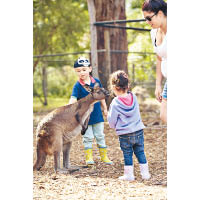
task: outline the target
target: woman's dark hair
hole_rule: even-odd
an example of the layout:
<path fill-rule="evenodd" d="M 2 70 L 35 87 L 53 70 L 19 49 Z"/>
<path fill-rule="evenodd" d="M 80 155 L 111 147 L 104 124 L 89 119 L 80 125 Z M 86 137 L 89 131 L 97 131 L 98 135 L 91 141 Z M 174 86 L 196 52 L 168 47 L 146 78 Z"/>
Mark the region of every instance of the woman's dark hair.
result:
<path fill-rule="evenodd" d="M 162 11 L 166 17 L 167 15 L 167 3 L 163 0 L 147 0 L 143 3 L 142 10 L 142 11 L 153 12 L 157 14 L 160 11 Z"/>
<path fill-rule="evenodd" d="M 124 71 L 120 70 L 119 70 L 115 72 L 111 75 L 111 85 L 113 85 L 117 88 L 116 89 L 124 91 L 129 88 L 129 83 L 128 76 Z"/>

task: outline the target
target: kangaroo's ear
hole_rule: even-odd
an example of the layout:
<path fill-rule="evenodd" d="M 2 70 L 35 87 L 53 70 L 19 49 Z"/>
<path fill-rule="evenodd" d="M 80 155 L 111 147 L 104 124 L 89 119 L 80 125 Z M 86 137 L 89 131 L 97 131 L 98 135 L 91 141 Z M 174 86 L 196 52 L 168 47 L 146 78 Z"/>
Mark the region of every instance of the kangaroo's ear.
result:
<path fill-rule="evenodd" d="M 87 91 L 90 93 L 93 91 L 93 88 L 91 87 L 87 84 L 86 84 L 83 86 L 86 90 Z"/>
<path fill-rule="evenodd" d="M 100 87 L 99 83 L 96 82 L 94 86 L 94 89 L 98 89 L 96 88 Z"/>

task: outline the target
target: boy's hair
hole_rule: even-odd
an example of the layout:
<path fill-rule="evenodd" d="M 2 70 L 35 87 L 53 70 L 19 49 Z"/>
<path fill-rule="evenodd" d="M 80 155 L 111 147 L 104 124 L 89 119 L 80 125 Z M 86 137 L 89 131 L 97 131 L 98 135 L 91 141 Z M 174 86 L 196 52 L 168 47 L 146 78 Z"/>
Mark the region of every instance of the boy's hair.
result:
<path fill-rule="evenodd" d="M 119 70 L 111 74 L 110 81 L 111 86 L 115 86 L 117 90 L 121 90 L 124 91 L 128 89 L 129 87 L 129 83 L 128 76 L 123 70 Z"/>
<path fill-rule="evenodd" d="M 74 68 L 83 67 L 90 67 L 91 65 L 89 59 L 88 59 L 84 57 L 79 57 L 74 63 Z"/>

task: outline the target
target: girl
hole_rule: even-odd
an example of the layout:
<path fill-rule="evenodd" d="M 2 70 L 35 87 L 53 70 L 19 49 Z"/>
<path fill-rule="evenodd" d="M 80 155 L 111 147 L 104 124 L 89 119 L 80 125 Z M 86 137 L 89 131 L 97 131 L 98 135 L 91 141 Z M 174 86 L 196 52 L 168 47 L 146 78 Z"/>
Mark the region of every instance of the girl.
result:
<path fill-rule="evenodd" d="M 133 93 L 128 91 L 129 86 L 129 82 L 127 74 L 123 71 L 120 70 L 113 73 L 110 78 L 110 82 L 112 90 L 116 96 L 111 103 L 107 118 L 109 123 L 110 127 L 115 129 L 117 134 L 119 137 L 120 146 L 123 153 L 125 166 L 124 167 L 124 175 L 118 179 L 131 181 L 135 179 L 134 176 L 133 157 L 133 151 L 136 156 L 139 163 L 141 174 L 143 179 L 150 179 L 149 169 L 148 171 L 148 165 L 144 151 L 144 143 L 143 128 L 145 128 L 141 120 L 138 102 L 136 97 Z"/>
<path fill-rule="evenodd" d="M 144 17 L 146 21 L 152 28 L 151 33 L 151 37 L 154 48 L 157 55 L 156 72 L 156 85 L 155 94 L 156 98 L 160 103 L 161 101 L 160 117 L 162 121 L 166 123 L 167 121 L 167 80 L 165 83 L 164 88 L 162 93 L 162 90 L 161 85 L 163 77 L 167 78 L 167 4 L 165 1 L 161 0 L 146 0 L 143 5 L 142 9 Z"/>
<path fill-rule="evenodd" d="M 112 163 L 107 156 L 107 149 L 104 136 L 104 121 L 101 109 L 101 104 L 104 110 L 104 113 L 107 117 L 107 108 L 106 104 L 105 99 L 100 102 L 95 103 L 94 106 L 93 112 L 91 113 L 90 118 L 88 124 L 88 128 L 84 135 L 83 136 L 83 142 L 85 151 L 86 159 L 86 165 L 90 165 L 94 164 L 92 153 L 92 144 L 95 136 L 96 140 L 99 150 L 101 158 L 101 160 L 107 164 L 112 164 Z M 74 103 L 78 100 L 88 95 L 89 93 L 90 92 L 86 91 L 82 85 L 87 84 L 91 86 L 93 88 L 96 82 L 101 86 L 101 84 L 99 80 L 90 76 L 90 74 L 92 70 L 89 60 L 83 57 L 81 57 L 75 61 L 74 65 L 75 71 L 78 75 L 79 79 L 76 83 L 73 88 L 72 94 L 70 99 L 69 104 Z"/>

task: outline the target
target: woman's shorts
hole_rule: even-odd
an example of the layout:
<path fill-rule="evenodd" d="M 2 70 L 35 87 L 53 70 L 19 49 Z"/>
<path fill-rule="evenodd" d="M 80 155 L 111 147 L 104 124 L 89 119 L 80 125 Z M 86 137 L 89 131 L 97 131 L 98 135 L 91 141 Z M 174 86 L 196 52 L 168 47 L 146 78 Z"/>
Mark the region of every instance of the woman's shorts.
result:
<path fill-rule="evenodd" d="M 164 99 L 167 99 L 167 79 L 166 81 L 163 89 L 162 96 Z"/>

